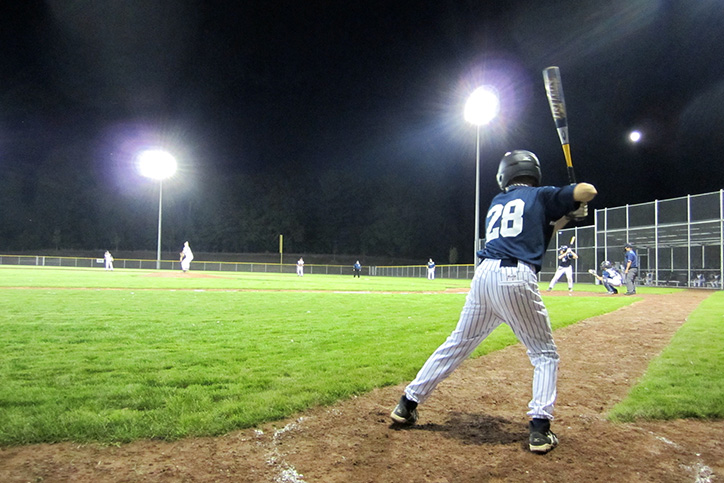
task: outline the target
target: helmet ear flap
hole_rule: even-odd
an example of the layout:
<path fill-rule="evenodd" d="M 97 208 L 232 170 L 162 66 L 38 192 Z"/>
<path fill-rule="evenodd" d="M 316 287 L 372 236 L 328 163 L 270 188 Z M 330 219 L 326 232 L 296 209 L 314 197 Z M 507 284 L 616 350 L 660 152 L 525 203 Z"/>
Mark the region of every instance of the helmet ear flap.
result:
<path fill-rule="evenodd" d="M 499 172 L 496 176 L 496 180 L 501 190 L 505 190 L 505 186 L 503 184 L 503 174 Z"/>

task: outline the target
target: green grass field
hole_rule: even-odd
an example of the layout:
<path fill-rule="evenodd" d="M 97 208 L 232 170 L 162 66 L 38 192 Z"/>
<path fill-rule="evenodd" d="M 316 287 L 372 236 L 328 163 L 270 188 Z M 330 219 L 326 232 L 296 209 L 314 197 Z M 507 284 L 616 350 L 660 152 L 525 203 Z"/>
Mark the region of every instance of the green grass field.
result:
<path fill-rule="evenodd" d="M 411 379 L 433 349 L 438 346 L 455 326 L 465 295 L 438 291 L 468 286 L 470 281 L 344 276 L 205 272 L 191 276 L 157 271 L 8 267 L 0 267 L 0 421 L 0 446 L 63 441 L 116 443 L 145 438 L 175 439 L 195 435 L 216 435 L 288 416 L 312 406 L 330 404 L 342 398 Z M 629 297 L 551 297 L 546 300 L 555 329 L 633 302 Z M 506 325 L 501 327 L 474 353 L 478 356 L 517 342 Z"/>
<path fill-rule="evenodd" d="M 644 377 L 631 391 L 626 399 L 614 407 L 609 416 L 613 421 L 631 421 L 637 419 L 670 419 L 687 418 L 724 419 L 724 378 L 721 371 L 724 365 L 724 292 L 720 291 L 714 293 L 701 304 L 676 334 L 667 348 L 650 365 Z"/>

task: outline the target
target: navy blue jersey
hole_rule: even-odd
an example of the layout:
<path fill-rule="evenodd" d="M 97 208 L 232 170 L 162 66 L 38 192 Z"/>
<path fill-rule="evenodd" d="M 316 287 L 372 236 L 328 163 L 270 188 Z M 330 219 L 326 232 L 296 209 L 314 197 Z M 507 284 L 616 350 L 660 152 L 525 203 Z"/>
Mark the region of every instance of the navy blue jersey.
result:
<path fill-rule="evenodd" d="M 638 268 L 638 257 L 636 252 L 632 249 L 627 251 L 625 255 L 625 260 L 627 264 L 628 261 L 632 261 L 631 262 L 630 268 Z"/>
<path fill-rule="evenodd" d="M 567 268 L 567 267 L 571 266 L 573 258 L 572 254 L 569 253 L 562 257 L 564 258 L 559 258 L 559 260 L 558 265 L 563 268 Z"/>
<path fill-rule="evenodd" d="M 487 213 L 485 235 L 486 244 L 482 254 L 483 258 L 504 259 L 515 259 L 534 265 L 539 272 L 542 265 L 542 260 L 553 233 L 553 222 L 575 209 L 577 204 L 573 198 L 574 184 L 559 188 L 548 186 L 543 187 L 511 186 L 508 190 L 495 196 Z"/>

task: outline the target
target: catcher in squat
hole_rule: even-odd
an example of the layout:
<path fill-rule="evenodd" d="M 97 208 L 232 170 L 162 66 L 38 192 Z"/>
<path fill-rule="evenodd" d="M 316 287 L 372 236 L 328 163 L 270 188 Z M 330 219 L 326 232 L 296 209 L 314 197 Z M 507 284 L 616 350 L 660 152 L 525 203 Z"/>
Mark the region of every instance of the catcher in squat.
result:
<path fill-rule="evenodd" d="M 620 287 L 622 284 L 622 275 L 615 269 L 610 261 L 603 261 L 601 264 L 602 276 L 598 275 L 595 270 L 591 269 L 588 271 L 591 274 L 603 284 L 609 294 L 614 295 L 619 293 L 616 287 Z"/>
<path fill-rule="evenodd" d="M 526 346 L 529 359 L 533 367 L 533 395 L 528 405 L 529 427 L 529 450 L 538 453 L 548 452 L 558 444 L 558 439 L 550 429 L 557 392 L 557 375 L 559 356 L 553 339 L 550 320 L 539 290 L 537 275 L 541 268 L 544 253 L 553 233 L 563 227 L 573 218 L 579 219 L 587 216 L 587 206 L 580 203 L 592 200 L 598 192 L 592 184 L 583 183 L 561 187 L 540 186 L 541 174 L 539 159 L 531 151 L 514 151 L 505 154 L 500 163 L 497 178 L 501 192 L 493 198 L 486 217 L 486 244 L 481 254 L 482 261 L 477 267 L 456 327 L 447 339 L 428 359 L 403 394 L 390 416 L 396 424 L 414 424 L 418 418 L 417 405 L 425 402 L 437 386 L 457 368 L 494 329 L 502 323 L 508 324 L 518 339 Z"/>

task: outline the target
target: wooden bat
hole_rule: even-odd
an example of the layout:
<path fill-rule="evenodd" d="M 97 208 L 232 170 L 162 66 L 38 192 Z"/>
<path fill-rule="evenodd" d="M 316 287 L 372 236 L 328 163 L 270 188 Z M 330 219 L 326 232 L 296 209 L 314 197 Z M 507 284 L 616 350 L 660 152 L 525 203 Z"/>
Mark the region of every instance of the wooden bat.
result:
<path fill-rule="evenodd" d="M 571 237 L 569 244 L 570 247 L 572 247 L 576 239 L 576 236 L 575 235 Z"/>

